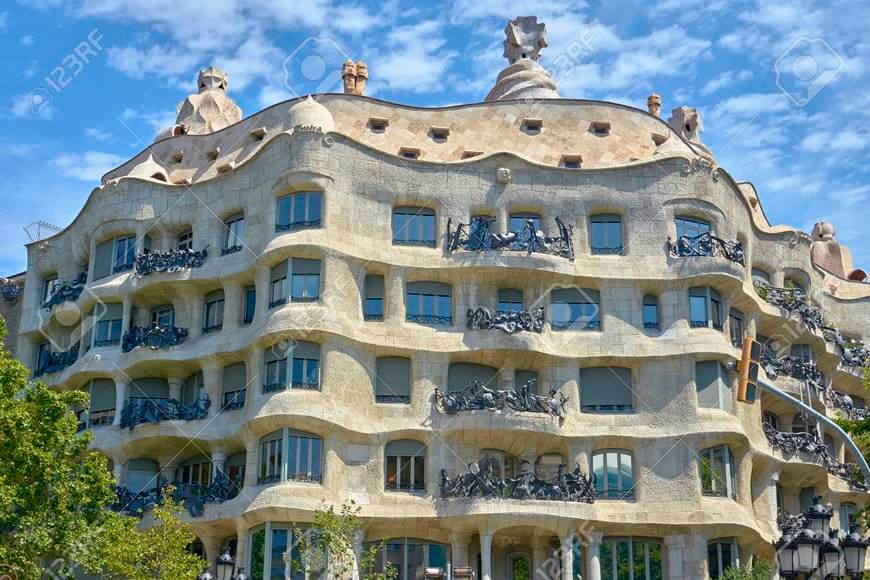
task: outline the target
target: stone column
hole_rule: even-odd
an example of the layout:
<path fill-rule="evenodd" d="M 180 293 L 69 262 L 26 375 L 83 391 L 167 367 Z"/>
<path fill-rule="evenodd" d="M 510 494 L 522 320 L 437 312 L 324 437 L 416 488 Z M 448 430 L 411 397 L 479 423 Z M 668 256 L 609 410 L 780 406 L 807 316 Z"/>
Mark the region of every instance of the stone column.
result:
<path fill-rule="evenodd" d="M 246 452 L 246 462 L 243 488 L 251 488 L 257 485 L 258 452 L 258 442 L 256 438 L 252 438 L 245 442 Z"/>
<path fill-rule="evenodd" d="M 235 556 L 237 572 L 244 569 L 247 577 L 250 577 L 246 559 L 247 553 L 247 530 L 244 526 L 244 522 L 240 521 L 236 524 L 237 543 L 237 547 Z"/>
<path fill-rule="evenodd" d="M 225 300 L 224 304 L 223 327 L 224 331 L 237 328 L 241 325 L 244 294 L 243 287 L 237 283 L 231 283 L 224 286 L 224 294 Z"/>
<path fill-rule="evenodd" d="M 122 304 L 122 334 L 130 329 L 131 325 L 135 324 L 135 321 L 132 320 L 132 310 L 133 306 L 132 301 L 129 297 L 125 297 Z"/>
<path fill-rule="evenodd" d="M 685 536 L 678 534 L 674 535 L 669 535 L 664 537 L 664 542 L 667 549 L 667 560 L 668 564 L 667 568 L 668 580 L 681 580 L 684 578 L 683 569 L 683 551 L 685 547 Z"/>
<path fill-rule="evenodd" d="M 184 381 L 184 379 L 177 377 L 171 377 L 167 379 L 169 387 L 169 398 L 179 401 L 181 400 Z"/>
<path fill-rule="evenodd" d="M 206 560 L 208 568 L 215 574 L 214 563 L 220 554 L 221 549 L 223 545 L 223 541 L 220 537 L 210 536 L 206 536 L 201 538 L 205 553 Z"/>
<path fill-rule="evenodd" d="M 219 362 L 209 360 L 204 363 L 202 368 L 204 387 L 207 394 L 210 400 L 209 417 L 213 417 L 220 412 L 222 403 L 222 369 Z"/>
<path fill-rule="evenodd" d="M 213 451 L 211 455 L 211 460 L 213 467 L 212 480 L 216 477 L 219 472 L 223 473 L 225 469 L 226 454 L 221 451 Z"/>
<path fill-rule="evenodd" d="M 360 567 L 362 562 L 365 538 L 366 534 L 364 530 L 357 530 L 354 534 L 353 544 L 354 560 L 354 565 L 352 575 L 352 580 L 361 580 L 361 572 Z"/>
<path fill-rule="evenodd" d="M 182 300 L 182 306 L 188 310 L 188 323 L 189 339 L 194 339 L 201 336 L 204 323 L 203 315 L 204 311 L 204 297 L 198 293 L 192 296 L 186 297 Z M 178 312 L 178 305 L 176 305 L 176 312 Z"/>
<path fill-rule="evenodd" d="M 492 546 L 493 534 L 490 532 L 482 532 L 480 534 L 481 558 L 481 580 L 493 580 L 492 571 Z"/>
<path fill-rule="evenodd" d="M 498 370 L 498 389 L 514 391 L 515 381 L 515 369 L 511 366 L 506 366 Z"/>
<path fill-rule="evenodd" d="M 254 345 L 248 353 L 246 380 L 247 378 L 246 406 L 252 405 L 255 399 L 259 399 L 263 398 L 262 387 L 264 380 L 263 372 L 264 374 L 265 356 L 262 348 Z"/>
<path fill-rule="evenodd" d="M 751 481 L 752 473 L 752 458 L 748 449 L 738 458 L 735 473 L 736 477 L 735 490 L 737 502 L 750 508 L 752 507 Z"/>
<path fill-rule="evenodd" d="M 113 467 L 113 476 L 117 485 L 122 486 L 126 485 L 126 463 L 118 461 L 115 461 Z"/>
<path fill-rule="evenodd" d="M 561 576 L 562 580 L 573 580 L 573 542 L 575 533 L 571 531 L 566 534 L 566 535 L 562 542 L 561 551 Z"/>
<path fill-rule="evenodd" d="M 531 574 L 532 580 L 539 580 L 539 577 L 546 574 L 544 565 L 547 559 L 547 546 L 548 544 L 546 538 L 539 536 L 534 536 L 532 539 L 532 551 Z"/>
<path fill-rule="evenodd" d="M 600 550 L 602 541 L 604 536 L 603 532 L 590 532 L 588 535 L 588 545 L 587 549 L 588 555 L 588 576 L 589 580 L 601 580 L 602 576 L 601 569 L 601 563 Z M 605 562 L 605 565 L 610 564 Z"/>
<path fill-rule="evenodd" d="M 161 465 L 159 471 L 159 476 L 164 482 L 171 483 L 175 480 L 175 471 L 178 465 L 177 461 L 173 459 Z"/>
<path fill-rule="evenodd" d="M 405 318 L 406 313 L 404 295 L 404 285 L 403 281 L 404 269 L 395 267 L 390 269 L 385 277 L 384 284 L 384 321 L 392 323 L 401 323 Z"/>
<path fill-rule="evenodd" d="M 768 499 L 770 509 L 769 516 L 773 526 L 775 529 L 778 516 L 778 509 L 785 506 L 779 506 L 777 502 L 777 489 L 780 473 L 779 471 L 774 471 L 771 475 L 768 481 L 767 489 Z"/>
<path fill-rule="evenodd" d="M 255 274 L 255 288 L 257 305 L 254 320 L 262 320 L 266 315 L 269 310 L 269 303 L 270 269 L 260 264 L 257 268 Z"/>
<path fill-rule="evenodd" d="M 686 548 L 683 553 L 684 575 L 685 579 L 708 578 L 707 553 L 707 537 L 701 534 L 692 534 L 685 536 Z"/>
<path fill-rule="evenodd" d="M 466 533 L 451 532 L 449 536 L 450 540 L 452 556 L 452 561 L 453 567 L 464 567 L 469 565 L 469 552 L 470 534 Z"/>
<path fill-rule="evenodd" d="M 121 412 L 128 397 L 130 383 L 126 381 L 115 381 L 115 387 L 116 403 L 115 414 L 113 422 L 113 425 L 119 426 L 121 421 Z"/>

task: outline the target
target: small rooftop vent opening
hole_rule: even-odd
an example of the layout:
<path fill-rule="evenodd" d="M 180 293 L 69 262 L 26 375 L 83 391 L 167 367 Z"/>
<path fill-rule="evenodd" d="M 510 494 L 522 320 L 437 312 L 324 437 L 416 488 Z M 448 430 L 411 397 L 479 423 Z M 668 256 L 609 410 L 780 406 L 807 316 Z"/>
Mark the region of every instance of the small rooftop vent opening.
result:
<path fill-rule="evenodd" d="M 389 125 L 389 120 L 385 118 L 374 117 L 370 117 L 367 124 L 370 130 L 374 133 L 384 133 Z"/>
<path fill-rule="evenodd" d="M 543 126 L 543 120 L 534 118 L 526 118 L 522 120 L 521 130 L 526 133 L 531 135 L 535 135 L 539 134 L 542 130 Z"/>
<path fill-rule="evenodd" d="M 610 134 L 611 126 L 610 122 L 592 122 L 590 130 L 593 134 L 597 136 L 607 136 Z"/>
<path fill-rule="evenodd" d="M 433 141 L 439 143 L 443 143 L 447 141 L 450 133 L 450 129 L 446 127 L 431 127 L 429 134 Z"/>
<path fill-rule="evenodd" d="M 217 159 L 219 157 L 220 153 L 220 147 L 215 147 L 215 148 L 208 151 L 206 155 L 207 155 L 208 159 L 212 160 L 212 161 Z"/>
<path fill-rule="evenodd" d="M 254 141 L 262 141 L 266 135 L 267 131 L 265 127 L 259 127 L 250 131 L 249 134 Z"/>
<path fill-rule="evenodd" d="M 653 142 L 657 147 L 662 145 L 663 144 L 667 141 L 668 137 L 667 135 L 664 135 L 653 133 L 651 137 Z"/>
<path fill-rule="evenodd" d="M 418 148 L 410 148 L 404 147 L 399 149 L 399 156 L 408 159 L 419 159 L 421 155 L 421 150 Z"/>
<path fill-rule="evenodd" d="M 153 174 L 152 173 L 151 178 L 157 180 L 164 182 L 168 182 L 167 176 L 161 172 L 157 172 Z"/>
<path fill-rule="evenodd" d="M 178 124 L 173 126 L 172 133 L 173 136 L 178 136 L 183 135 L 187 133 L 187 129 L 186 125 L 182 124 Z"/>
<path fill-rule="evenodd" d="M 227 162 L 218 166 L 217 169 L 218 173 L 222 174 L 227 173 L 233 169 L 233 163 L 231 162 Z"/>
<path fill-rule="evenodd" d="M 559 165 L 561 167 L 569 169 L 580 169 L 582 165 L 582 156 L 578 155 L 562 155 Z"/>
<path fill-rule="evenodd" d="M 181 163 L 183 159 L 184 155 L 184 151 L 182 150 L 178 150 L 171 155 L 171 158 L 172 162 L 177 163 Z"/>
<path fill-rule="evenodd" d="M 461 155 L 461 159 L 468 159 L 482 155 L 483 153 L 482 151 L 468 150 L 464 150 Z"/>

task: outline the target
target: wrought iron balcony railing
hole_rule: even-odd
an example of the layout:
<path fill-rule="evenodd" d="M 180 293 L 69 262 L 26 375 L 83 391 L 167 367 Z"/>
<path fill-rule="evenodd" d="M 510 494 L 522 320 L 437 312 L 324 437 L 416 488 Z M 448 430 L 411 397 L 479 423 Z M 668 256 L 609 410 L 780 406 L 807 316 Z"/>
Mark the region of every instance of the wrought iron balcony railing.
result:
<path fill-rule="evenodd" d="M 34 377 L 40 377 L 47 373 L 59 372 L 70 366 L 78 360 L 80 344 L 76 343 L 66 351 L 58 352 L 49 351 L 45 352 L 37 368 L 34 373 Z"/>
<path fill-rule="evenodd" d="M 203 265 L 208 255 L 207 246 L 200 251 L 195 251 L 191 249 L 173 249 L 162 251 L 153 251 L 136 255 L 135 260 L 136 275 L 143 276 L 160 272 L 172 273 L 187 269 L 197 268 Z"/>
<path fill-rule="evenodd" d="M 0 285 L 0 293 L 5 301 L 12 304 L 16 303 L 18 298 L 20 294 L 20 287 L 16 284 L 11 282 L 7 282 Z"/>
<path fill-rule="evenodd" d="M 64 302 L 77 300 L 83 291 L 86 283 L 87 272 L 82 272 L 77 279 L 71 281 L 55 282 L 51 290 L 49 297 L 43 305 L 45 309 L 50 310 L 55 306 Z"/>
<path fill-rule="evenodd" d="M 276 232 L 282 232 L 302 230 L 302 229 L 317 228 L 321 227 L 321 222 L 320 218 L 315 220 L 303 221 L 297 221 L 284 224 L 276 224 L 275 229 Z"/>
<path fill-rule="evenodd" d="M 494 313 L 489 308 L 481 307 L 474 309 L 468 309 L 466 313 L 466 324 L 469 329 L 478 330 L 484 330 L 499 329 L 509 334 L 513 334 L 523 331 L 542 333 L 545 321 L 545 308 L 541 306 L 530 312 L 524 311 L 498 311 Z"/>
<path fill-rule="evenodd" d="M 825 392 L 825 397 L 828 404 L 841 411 L 848 419 L 862 421 L 870 418 L 870 409 L 863 407 L 855 407 L 851 396 L 834 390 L 829 388 Z"/>
<path fill-rule="evenodd" d="M 823 378 L 822 374 L 818 369 L 815 363 L 802 361 L 800 358 L 793 355 L 789 355 L 778 358 L 773 357 L 765 350 L 762 354 L 762 364 L 767 375 L 774 380 L 780 375 L 785 375 L 806 382 L 811 385 L 819 392 L 823 390 Z"/>
<path fill-rule="evenodd" d="M 787 311 L 790 315 L 794 313 L 799 314 L 805 326 L 811 331 L 815 331 L 824 326 L 823 316 L 821 310 L 810 303 L 804 291 L 799 288 L 777 288 L 762 280 L 755 279 L 753 283 L 756 293 L 767 302 Z"/>
<path fill-rule="evenodd" d="M 116 409 L 112 408 L 98 411 L 90 411 L 88 419 L 89 419 L 89 427 L 108 426 L 113 424 L 115 417 Z"/>
<path fill-rule="evenodd" d="M 695 236 L 679 236 L 675 242 L 668 238 L 668 246 L 671 257 L 722 257 L 745 266 L 745 257 L 742 244 L 738 241 L 727 241 L 717 237 L 711 231 Z"/>
<path fill-rule="evenodd" d="M 831 327 L 825 326 L 822 330 L 823 335 L 826 340 L 836 345 L 840 352 L 841 362 L 844 366 L 851 367 L 865 367 L 870 366 L 870 351 L 862 341 L 845 337 L 836 329 Z"/>
<path fill-rule="evenodd" d="M 864 490 L 868 488 L 858 465 L 850 463 L 841 462 L 833 456 L 825 444 L 815 433 L 807 432 L 790 433 L 778 431 L 768 423 L 764 421 L 763 429 L 770 446 L 785 453 L 802 453 L 816 458 L 830 474 L 834 475 L 846 481 L 855 488 Z"/>
<path fill-rule="evenodd" d="M 293 473 L 288 472 L 286 481 L 290 482 L 309 483 L 322 483 L 322 476 L 318 474 L 314 474 L 305 472 Z M 259 477 L 258 478 L 258 485 L 271 484 L 281 482 L 281 474 L 270 473 Z"/>
<path fill-rule="evenodd" d="M 233 254 L 239 252 L 243 249 L 243 245 L 235 245 L 226 247 L 221 250 L 221 255 L 223 256 Z"/>
<path fill-rule="evenodd" d="M 591 330 L 601 330 L 601 321 L 599 320 L 582 317 L 574 320 L 551 320 L 550 325 L 553 330 L 580 330 L 584 331 Z"/>
<path fill-rule="evenodd" d="M 204 326 L 202 330 L 203 334 L 211 334 L 219 332 L 222 330 L 222 323 L 220 324 L 216 324 L 208 326 Z"/>
<path fill-rule="evenodd" d="M 210 401 L 207 395 L 188 405 L 174 399 L 130 397 L 125 403 L 121 411 L 120 427 L 132 430 L 135 426 L 148 423 L 155 424 L 162 421 L 177 420 L 199 420 L 207 417 Z"/>
<path fill-rule="evenodd" d="M 202 517 L 206 503 L 222 503 L 236 497 L 242 488 L 243 482 L 240 476 L 234 482 L 223 472 L 218 470 L 211 483 L 207 485 L 176 482 L 172 484 L 173 490 L 172 496 L 174 500 L 182 503 L 192 517 Z M 156 485 L 151 488 L 134 494 L 127 488 L 123 486 L 115 487 L 116 499 L 110 508 L 115 511 L 135 516 L 142 517 L 146 511 L 160 504 L 163 497 L 163 491 L 168 485 L 162 477 L 158 476 Z"/>
<path fill-rule="evenodd" d="M 493 465 L 481 461 L 481 465 L 472 462 L 465 472 L 458 474 L 451 478 L 445 469 L 441 470 L 440 490 L 443 498 L 493 498 L 525 500 L 550 500 L 595 503 L 595 476 L 582 474 L 578 464 L 573 472 L 565 473 L 564 465 L 560 465 L 557 473 L 552 479 L 544 480 L 537 476 L 525 462 L 522 470 L 515 478 L 499 478 L 494 474 Z"/>
<path fill-rule="evenodd" d="M 273 383 L 263 385 L 263 393 L 267 394 L 287 390 L 288 388 L 288 384 L 285 380 Z M 315 382 L 303 381 L 294 381 L 290 383 L 290 388 L 294 390 L 319 390 L 319 384 Z"/>
<path fill-rule="evenodd" d="M 804 528 L 805 521 L 805 517 L 803 513 L 793 514 L 781 507 L 777 508 L 777 525 L 780 530 L 799 530 Z"/>
<path fill-rule="evenodd" d="M 519 412 L 544 413 L 563 420 L 566 415 L 565 404 L 569 399 L 553 387 L 547 397 L 535 394 L 536 382 L 533 378 L 518 389 L 506 390 L 491 389 L 478 381 L 474 381 L 461 391 L 444 393 L 436 387 L 435 394 L 436 409 L 443 413 L 452 415 L 462 411 L 479 410 L 485 410 L 494 411 L 502 409 L 508 409 Z"/>
<path fill-rule="evenodd" d="M 135 326 L 125 333 L 122 340 L 122 351 L 126 353 L 138 347 L 147 347 L 153 349 L 168 348 L 182 343 L 188 337 L 188 329 L 168 325 L 153 324 L 147 327 L 141 327 Z"/>
<path fill-rule="evenodd" d="M 225 411 L 235 410 L 243 408 L 245 406 L 246 396 L 246 388 L 242 388 L 234 391 L 224 392 L 222 396 L 222 402 L 221 409 Z"/>
<path fill-rule="evenodd" d="M 504 234 L 493 233 L 494 217 L 478 217 L 472 219 L 470 224 L 459 223 L 454 231 L 452 227 L 452 220 L 448 220 L 447 233 L 447 252 L 452 253 L 460 249 L 472 252 L 480 252 L 493 250 L 522 251 L 529 253 L 546 253 L 560 256 L 573 260 L 574 254 L 572 235 L 572 227 L 564 224 L 559 218 L 555 219 L 560 235 L 552 237 L 546 236 L 543 231 L 536 229 L 533 220 L 528 220 L 524 228 L 518 231 L 510 231 Z"/>
<path fill-rule="evenodd" d="M 392 404 L 406 404 L 410 402 L 410 395 L 384 394 L 376 394 L 375 397 L 377 403 Z"/>
<path fill-rule="evenodd" d="M 452 316 L 443 316 L 424 314 L 406 314 L 406 320 L 409 321 L 427 325 L 448 326 L 452 325 Z"/>

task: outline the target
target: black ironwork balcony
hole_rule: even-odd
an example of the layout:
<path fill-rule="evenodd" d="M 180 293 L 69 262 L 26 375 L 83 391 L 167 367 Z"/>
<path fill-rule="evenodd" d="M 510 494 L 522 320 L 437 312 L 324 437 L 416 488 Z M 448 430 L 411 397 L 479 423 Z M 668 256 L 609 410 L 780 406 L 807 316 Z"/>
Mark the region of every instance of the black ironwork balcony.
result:
<path fill-rule="evenodd" d="M 498 329 L 510 334 L 526 331 L 542 333 L 545 320 L 545 309 L 541 306 L 530 312 L 524 311 L 498 311 L 494 313 L 487 308 L 468 309 L 466 313 L 466 324 L 469 329 L 482 330 Z"/>
<path fill-rule="evenodd" d="M 809 362 L 805 362 L 800 358 L 793 355 L 789 355 L 779 358 L 774 358 L 765 350 L 762 354 L 762 364 L 766 373 L 770 378 L 775 380 L 780 375 L 788 376 L 808 383 L 814 387 L 818 392 L 823 390 L 823 378 L 822 374 L 818 369 L 815 363 Z"/>
<path fill-rule="evenodd" d="M 110 338 L 104 339 L 94 340 L 94 348 L 99 347 L 114 346 L 118 345 L 121 341 L 121 337 Z"/>
<path fill-rule="evenodd" d="M 233 254 L 239 252 L 243 249 L 243 245 L 236 245 L 232 246 L 226 247 L 221 250 L 221 256 Z"/>
<path fill-rule="evenodd" d="M 264 384 L 263 389 L 263 393 L 266 394 L 283 391 L 287 389 L 287 383 L 284 381 L 280 381 L 274 383 Z"/>
<path fill-rule="evenodd" d="M 188 337 L 188 329 L 177 327 L 170 325 L 153 324 L 147 327 L 142 327 L 134 326 L 129 331 L 124 334 L 122 342 L 122 351 L 126 353 L 138 347 L 147 347 L 153 349 L 168 348 L 182 343 Z"/>
<path fill-rule="evenodd" d="M 803 513 L 793 514 L 781 507 L 777 508 L 777 525 L 780 530 L 799 530 L 804 528 L 805 521 L 805 517 Z"/>
<path fill-rule="evenodd" d="M 318 474 L 313 474 L 305 472 L 293 473 L 288 473 L 286 481 L 290 482 L 311 483 L 321 483 L 322 479 L 322 476 Z M 281 475 L 271 473 L 258 478 L 258 485 L 277 483 L 281 481 Z"/>
<path fill-rule="evenodd" d="M 680 236 L 675 243 L 669 238 L 667 243 L 671 257 L 722 257 L 745 266 L 745 257 L 742 243 L 738 241 L 727 241 L 717 237 L 711 231 L 695 236 Z"/>
<path fill-rule="evenodd" d="M 135 266 L 137 275 L 142 276 L 160 272 L 171 273 L 178 272 L 186 269 L 199 268 L 204 264 L 208 254 L 207 246 L 200 251 L 195 251 L 191 249 L 171 249 L 163 251 L 152 251 L 137 255 L 135 259 Z"/>
<path fill-rule="evenodd" d="M 246 398 L 246 388 L 240 389 L 223 393 L 221 409 L 227 411 L 241 409 L 245 406 Z"/>
<path fill-rule="evenodd" d="M 176 482 L 172 484 L 173 489 L 172 498 L 176 501 L 181 502 L 192 517 L 202 517 L 206 503 L 222 503 L 237 496 L 242 487 L 243 482 L 239 476 L 234 482 L 223 472 L 218 470 L 210 485 L 194 484 Z M 116 500 L 110 507 L 115 511 L 135 516 L 142 517 L 146 511 L 160 504 L 163 497 L 163 491 L 168 485 L 162 477 L 158 476 L 155 487 L 133 494 L 128 488 L 121 486 L 116 487 Z"/>
<path fill-rule="evenodd" d="M 35 377 L 40 377 L 47 373 L 59 372 L 72 365 L 78 358 L 79 354 L 80 344 L 76 342 L 68 351 L 56 352 L 48 351 L 44 353 L 34 374 Z"/>
<path fill-rule="evenodd" d="M 550 324 L 553 330 L 601 330 L 601 320 L 578 318 L 574 320 L 551 320 Z"/>
<path fill-rule="evenodd" d="M 559 231 L 559 236 L 548 237 L 540 230 L 536 230 L 533 219 L 528 220 L 524 228 L 518 231 L 510 231 L 505 234 L 493 233 L 494 217 L 476 217 L 468 224 L 461 223 L 452 231 L 452 220 L 448 220 L 447 233 L 447 252 L 452 253 L 460 249 L 473 252 L 479 252 L 495 250 L 524 251 L 528 253 L 546 253 L 560 256 L 573 260 L 574 254 L 572 235 L 572 227 L 564 224 L 559 218 L 554 219 Z"/>
<path fill-rule="evenodd" d="M 659 329 L 659 324 L 656 322 L 644 322 L 643 325 L 644 329 L 650 330 L 654 330 Z"/>
<path fill-rule="evenodd" d="M 120 427 L 132 430 L 136 425 L 148 423 L 155 424 L 162 421 L 177 420 L 199 420 L 207 417 L 210 401 L 207 394 L 190 405 L 184 404 L 174 399 L 130 397 L 125 403 L 121 411 Z"/>
<path fill-rule="evenodd" d="M 430 247 L 430 248 L 435 246 L 435 240 L 433 239 L 400 238 L 395 238 L 395 236 L 392 240 L 393 245 L 411 246 L 426 247 Z"/>
<path fill-rule="evenodd" d="M 870 409 L 863 407 L 855 407 L 851 396 L 834 390 L 829 388 L 825 392 L 825 397 L 828 404 L 841 411 L 848 419 L 853 420 L 862 421 L 870 418 Z"/>
<path fill-rule="evenodd" d="M 0 293 L 5 301 L 14 304 L 17 300 L 20 294 L 20 288 L 17 284 L 10 282 L 6 282 L 0 286 Z"/>
<path fill-rule="evenodd" d="M 764 421 L 763 429 L 770 446 L 785 453 L 801 453 L 812 456 L 820 462 L 829 473 L 847 481 L 853 487 L 864 490 L 868 489 L 858 464 L 844 463 L 835 458 L 822 440 L 815 433 L 807 432 L 790 433 L 778 431 L 768 423 Z"/>
<path fill-rule="evenodd" d="M 87 273 L 83 272 L 76 279 L 71 281 L 55 282 L 51 290 L 49 297 L 43 305 L 45 309 L 50 310 L 56 305 L 60 304 L 67 301 L 76 301 L 83 291 L 86 283 Z"/>
<path fill-rule="evenodd" d="M 89 416 L 89 420 L 88 422 L 90 427 L 109 426 L 113 424 L 116 410 L 112 408 L 98 411 L 90 411 Z"/>
<path fill-rule="evenodd" d="M 756 293 L 767 302 L 787 311 L 790 315 L 794 313 L 799 314 L 805 326 L 811 331 L 815 331 L 825 326 L 821 310 L 810 303 L 804 291 L 799 288 L 777 288 L 762 280 L 755 279 L 753 283 Z"/>
<path fill-rule="evenodd" d="M 590 247 L 590 250 L 592 255 L 620 255 L 623 253 L 624 247 L 620 245 L 621 246 Z"/>
<path fill-rule="evenodd" d="M 504 479 L 495 476 L 493 463 L 485 460 L 479 463 L 471 463 L 465 472 L 450 478 L 446 469 L 441 470 L 440 490 L 443 498 L 481 498 L 529 500 L 550 500 L 595 503 L 595 476 L 582 474 L 578 464 L 572 473 L 564 473 L 565 465 L 560 465 L 557 474 L 551 479 L 546 480 L 539 478 L 530 467 L 528 462 L 524 461 L 522 471 L 514 478 Z"/>
<path fill-rule="evenodd" d="M 299 221 L 292 222 L 285 224 L 276 224 L 275 231 L 280 232 L 295 231 L 305 229 L 321 227 L 321 219 L 316 219 L 317 220 Z"/>
<path fill-rule="evenodd" d="M 485 410 L 494 411 L 506 408 L 518 412 L 544 413 L 563 420 L 566 415 L 565 404 L 569 399 L 556 389 L 552 387 L 548 396 L 535 395 L 536 382 L 533 378 L 518 389 L 499 390 L 491 389 L 478 381 L 474 381 L 461 391 L 443 393 L 436 386 L 435 395 L 436 409 L 443 413 L 452 415 L 462 411 L 479 410 Z"/>
<path fill-rule="evenodd" d="M 865 367 L 870 366 L 870 352 L 862 341 L 845 337 L 836 329 L 831 327 L 823 327 L 822 331 L 825 339 L 838 347 L 843 365 L 849 367 Z"/>
<path fill-rule="evenodd" d="M 442 316 L 427 314 L 409 314 L 406 315 L 406 321 L 414 322 L 427 325 L 448 326 L 452 326 L 452 316 Z"/>

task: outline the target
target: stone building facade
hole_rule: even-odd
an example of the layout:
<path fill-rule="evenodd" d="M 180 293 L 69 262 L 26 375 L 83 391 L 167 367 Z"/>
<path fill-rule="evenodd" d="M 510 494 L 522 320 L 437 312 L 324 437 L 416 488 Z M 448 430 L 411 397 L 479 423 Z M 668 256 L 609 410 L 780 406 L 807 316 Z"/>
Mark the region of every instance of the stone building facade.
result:
<path fill-rule="evenodd" d="M 359 548 L 386 539 L 383 558 L 400 566 L 402 580 L 422 578 L 427 566 L 459 577 L 466 566 L 484 580 L 519 578 L 528 566 L 554 578 L 708 578 L 733 562 L 772 557 L 780 523 L 820 495 L 835 509 L 834 526 L 842 529 L 867 500 L 867 491 L 848 470 L 831 468 L 818 453 L 782 451 L 782 433 L 818 437 L 835 461 L 853 464 L 846 441 L 787 402 L 763 394 L 752 405 L 737 401 L 733 368 L 744 336 L 767 342 L 776 384 L 826 415 L 862 408 L 861 339 L 870 321 L 870 286 L 825 270 L 813 261 L 813 245 L 835 243 L 826 223 L 814 238 L 790 227 L 769 225 L 752 184 L 736 182 L 700 145 L 696 111 L 676 109 L 674 126 L 648 111 L 610 103 L 567 99 L 505 100 L 432 109 L 396 105 L 349 92 L 286 101 L 229 125 L 199 115 L 194 132 L 181 119 L 152 146 L 104 177 L 72 224 L 44 244 L 30 245 L 16 353 L 55 389 L 88 389 L 92 403 L 80 417 L 124 490 L 121 507 L 144 506 L 158 481 L 175 481 L 190 504 L 189 519 L 210 562 L 227 546 L 250 579 L 282 577 L 295 526 L 306 527 L 318 507 L 352 500 L 362 509 Z M 208 101 L 225 111 L 226 76 L 209 68 Z M 822 313 L 827 330 L 812 327 L 790 309 L 797 302 Z"/>

